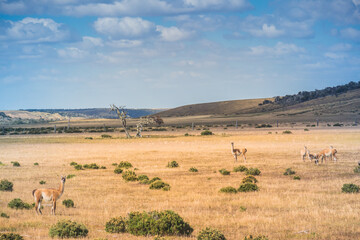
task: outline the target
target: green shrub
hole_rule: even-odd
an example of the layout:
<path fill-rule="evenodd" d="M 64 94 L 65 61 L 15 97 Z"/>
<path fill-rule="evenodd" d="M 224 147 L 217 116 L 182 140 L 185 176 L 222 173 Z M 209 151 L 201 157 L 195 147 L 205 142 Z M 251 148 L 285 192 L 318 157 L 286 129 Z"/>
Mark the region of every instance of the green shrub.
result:
<path fill-rule="evenodd" d="M 286 171 L 284 173 L 284 175 L 293 175 L 297 172 L 294 171 L 290 168 L 286 169 Z"/>
<path fill-rule="evenodd" d="M 332 125 L 335 127 L 342 127 L 344 125 L 340 123 L 336 123 Z"/>
<path fill-rule="evenodd" d="M 127 168 L 125 169 L 132 168 L 133 167 L 131 163 L 126 161 L 121 161 L 118 165 L 119 168 Z"/>
<path fill-rule="evenodd" d="M 354 168 L 354 173 L 360 173 L 360 166 L 358 166 Z"/>
<path fill-rule="evenodd" d="M 65 178 L 69 179 L 75 177 L 77 175 L 71 174 L 70 174 Z"/>
<path fill-rule="evenodd" d="M 5 218 L 10 218 L 7 214 L 2 212 L 0 215 L 0 217 Z"/>
<path fill-rule="evenodd" d="M 179 164 L 175 161 L 171 161 L 173 162 L 168 162 L 168 163 L 167 167 L 172 168 L 180 167 L 179 166 Z"/>
<path fill-rule="evenodd" d="M 358 193 L 360 191 L 360 187 L 357 185 L 350 183 L 352 184 L 344 184 L 342 188 L 342 192 L 347 193 Z"/>
<path fill-rule="evenodd" d="M 41 181 L 38 183 L 42 185 L 46 184 L 46 181 L 41 180 Z"/>
<path fill-rule="evenodd" d="M 151 184 L 149 188 L 152 189 L 163 189 L 165 191 L 169 191 L 170 189 L 170 185 L 160 180 L 158 180 L 152 183 Z"/>
<path fill-rule="evenodd" d="M 3 179 L 2 181 L 1 179 L 0 186 L 0 191 L 11 191 L 9 192 L 13 191 L 13 183 L 7 180 L 8 179 Z"/>
<path fill-rule="evenodd" d="M 141 235 L 145 236 L 150 235 L 174 235 L 178 236 L 183 235 L 190 235 L 193 231 L 189 224 L 184 221 L 178 214 L 170 210 L 160 211 L 142 212 L 130 212 L 126 221 L 127 227 L 128 232 L 134 235 Z"/>
<path fill-rule="evenodd" d="M 121 174 L 123 171 L 123 169 L 118 167 L 114 169 L 114 173 L 119 174 Z"/>
<path fill-rule="evenodd" d="M 8 207 L 14 209 L 31 209 L 32 207 L 33 206 L 29 204 L 24 202 L 20 199 L 18 198 L 16 198 L 12 200 L 8 203 Z"/>
<path fill-rule="evenodd" d="M 99 169 L 100 168 L 96 163 L 93 163 L 89 164 L 85 164 L 84 163 L 83 168 L 88 169 Z"/>
<path fill-rule="evenodd" d="M 247 208 L 243 206 L 240 206 L 239 208 L 241 212 L 243 212 L 247 210 Z"/>
<path fill-rule="evenodd" d="M 0 166 L 5 166 L 5 164 L 3 164 L 0 160 Z M 1 135 L 1 134 L 0 133 L 0 135 Z"/>
<path fill-rule="evenodd" d="M 219 172 L 223 175 L 230 175 L 230 171 L 227 170 L 223 168 L 224 169 L 220 169 Z"/>
<path fill-rule="evenodd" d="M 270 240 L 265 236 L 261 235 L 256 237 L 251 236 L 253 235 L 249 235 L 245 237 L 244 240 Z"/>
<path fill-rule="evenodd" d="M 291 134 L 293 133 L 289 130 L 285 130 L 284 132 L 283 130 L 283 134 Z"/>
<path fill-rule="evenodd" d="M 198 169 L 194 168 L 196 167 L 192 167 L 188 170 L 191 172 L 198 172 Z"/>
<path fill-rule="evenodd" d="M 112 138 L 112 136 L 107 134 L 102 134 L 101 137 L 104 138 Z"/>
<path fill-rule="evenodd" d="M 71 166 L 75 166 L 79 164 L 75 162 L 71 162 L 70 165 Z"/>
<path fill-rule="evenodd" d="M 69 220 L 62 220 L 53 225 L 52 225 L 49 231 L 49 233 L 50 237 L 55 238 L 53 237 L 66 238 L 71 238 L 86 237 L 88 233 L 88 229 L 84 226 L 86 225 L 76 223 Z"/>
<path fill-rule="evenodd" d="M 112 163 L 112 166 L 117 166 L 119 164 L 115 163 Z"/>
<path fill-rule="evenodd" d="M 85 139 L 90 140 L 94 139 L 91 137 L 85 137 Z"/>
<path fill-rule="evenodd" d="M 218 191 L 225 193 L 237 193 L 237 190 L 233 187 L 229 186 L 227 187 L 222 188 Z"/>
<path fill-rule="evenodd" d="M 39 163 L 35 162 L 34 165 L 35 166 L 39 166 Z"/>
<path fill-rule="evenodd" d="M 139 175 L 138 177 L 138 181 L 149 180 L 148 176 L 146 175 Z"/>
<path fill-rule="evenodd" d="M 214 134 L 210 131 L 208 130 L 204 130 L 206 131 L 201 132 L 201 135 L 212 135 Z"/>
<path fill-rule="evenodd" d="M 106 167 L 105 166 L 101 166 L 100 169 L 106 169 Z"/>
<path fill-rule="evenodd" d="M 184 136 L 189 136 L 189 134 L 187 133 L 185 133 Z"/>
<path fill-rule="evenodd" d="M 0 240 L 23 240 L 23 237 L 21 235 L 13 233 L 0 233 Z"/>
<path fill-rule="evenodd" d="M 246 176 L 246 177 L 242 179 L 242 183 L 257 183 L 258 182 L 256 178 L 254 176 L 250 175 L 248 176 Z"/>
<path fill-rule="evenodd" d="M 120 215 L 120 217 L 109 219 L 111 220 L 107 222 L 105 226 L 105 231 L 111 233 L 119 233 L 126 232 L 126 224 L 123 218 Z"/>
<path fill-rule="evenodd" d="M 304 131 L 309 131 L 309 129 L 305 128 Z"/>
<path fill-rule="evenodd" d="M 300 176 L 294 176 L 293 179 L 296 180 L 300 180 L 301 179 Z"/>
<path fill-rule="evenodd" d="M 207 228 L 201 230 L 197 238 L 197 240 L 226 240 L 225 236 L 219 230 L 210 228 L 207 227 Z"/>
<path fill-rule="evenodd" d="M 246 175 L 252 175 L 256 176 L 261 174 L 261 171 L 257 168 L 251 168 L 246 171 Z"/>
<path fill-rule="evenodd" d="M 156 181 L 161 180 L 161 178 L 157 177 L 152 178 L 151 181 L 150 179 L 148 183 L 150 184 Z"/>
<path fill-rule="evenodd" d="M 240 192 L 245 192 L 258 191 L 258 186 L 254 183 L 243 183 L 245 184 L 241 184 L 238 190 Z"/>
<path fill-rule="evenodd" d="M 238 166 L 233 168 L 235 169 L 232 171 L 237 172 L 244 172 L 248 170 L 248 168 L 242 165 Z"/>
<path fill-rule="evenodd" d="M 20 163 L 16 161 L 14 162 L 10 162 L 12 163 L 14 167 L 20 167 Z"/>
<path fill-rule="evenodd" d="M 122 173 L 122 177 L 125 181 L 129 182 L 127 181 L 136 181 L 138 180 L 137 177 L 136 173 L 134 171 L 128 170 Z"/>
<path fill-rule="evenodd" d="M 79 164 L 75 165 L 74 164 L 74 168 L 77 170 L 83 170 L 83 166 Z"/>
<path fill-rule="evenodd" d="M 63 200 L 62 204 L 67 208 L 73 208 L 74 207 L 74 203 L 73 200 L 69 199 L 64 199 L 66 200 Z"/>

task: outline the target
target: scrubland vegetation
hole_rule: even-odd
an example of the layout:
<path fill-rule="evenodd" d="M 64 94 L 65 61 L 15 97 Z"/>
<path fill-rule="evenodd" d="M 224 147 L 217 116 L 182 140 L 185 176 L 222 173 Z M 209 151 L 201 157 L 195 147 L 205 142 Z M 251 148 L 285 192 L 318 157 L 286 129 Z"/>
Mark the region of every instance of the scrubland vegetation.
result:
<path fill-rule="evenodd" d="M 291 130 L 292 134 L 271 134 L 265 129 L 231 131 L 222 135 L 223 128 L 210 129 L 214 135 L 200 136 L 200 132 L 195 136 L 184 136 L 186 129 L 173 132 L 173 136 L 169 138 L 169 133 L 162 133 L 158 137 L 125 139 L 117 132 L 112 133 L 112 138 L 103 138 L 99 135 L 92 135 L 91 142 L 83 136 L 60 136 L 53 135 L 24 137 L 12 136 L 0 137 L 0 173 L 1 177 L 0 208 L 0 234 L 21 236 L 25 239 L 49 239 L 60 237 L 83 237 L 87 239 L 220 239 L 236 240 L 251 239 L 360 239 L 359 172 L 357 165 L 360 142 L 360 129 L 313 129 L 307 132 L 300 128 Z M 32 190 L 41 187 L 59 187 L 61 175 L 68 175 L 64 193 L 57 203 L 57 216 L 50 216 L 50 207 L 44 205 L 43 216 L 37 216 L 32 206 L 33 201 Z M 338 163 L 327 160 L 327 163 L 317 165 L 307 160 L 303 163 L 299 153 L 305 144 L 313 153 L 332 145 L 338 150 Z M 230 142 L 248 149 L 246 163 L 240 158 L 236 164 L 230 152 Z M 20 162 L 22 167 L 13 167 L 12 162 Z M 147 229 L 142 223 L 149 222 L 152 227 Z M 39 185 L 40 181 L 46 181 L 46 185 Z M 224 176 L 219 171 L 230 173 Z M 74 169 L 81 165 L 81 170 Z"/>

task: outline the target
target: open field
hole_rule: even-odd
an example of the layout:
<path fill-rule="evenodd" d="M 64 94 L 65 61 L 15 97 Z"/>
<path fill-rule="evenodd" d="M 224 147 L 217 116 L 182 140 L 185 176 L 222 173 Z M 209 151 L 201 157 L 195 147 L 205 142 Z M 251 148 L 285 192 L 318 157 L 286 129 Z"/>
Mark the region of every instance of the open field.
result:
<path fill-rule="evenodd" d="M 353 172 L 360 158 L 360 128 L 354 127 L 345 129 L 323 128 L 306 131 L 301 128 L 290 129 L 293 134 L 283 134 L 279 129 L 250 129 L 228 130 L 224 133 L 224 128 L 212 129 L 216 136 L 199 136 L 200 131 L 196 131 L 196 136 L 185 137 L 184 133 L 194 134 L 187 129 L 157 133 L 157 136 L 139 139 L 115 138 L 124 135 L 119 133 L 110 133 L 115 139 L 101 139 L 97 133 L 35 136 L 0 136 L 0 161 L 6 165 L 0 167 L 0 179 L 7 179 L 14 183 L 14 192 L 0 192 L 0 211 L 8 214 L 10 219 L 0 218 L 0 232 L 12 231 L 20 234 L 27 239 L 50 239 L 48 232 L 51 225 L 62 219 L 69 219 L 86 224 L 89 230 L 88 239 L 100 238 L 115 239 L 153 239 L 153 237 L 141 237 L 128 234 L 107 234 L 104 229 L 105 224 L 111 217 L 124 216 L 131 211 L 174 210 L 195 229 L 190 239 L 195 239 L 200 230 L 208 226 L 221 230 L 229 240 L 243 239 L 246 234 L 265 235 L 272 239 L 360 239 L 360 195 L 340 193 L 343 183 L 353 183 L 360 184 L 360 175 Z M 46 187 L 58 187 L 61 175 L 75 174 L 76 176 L 66 181 L 64 194 L 58 201 L 57 216 L 50 216 L 50 207 L 45 207 L 42 216 L 37 216 L 34 210 L 13 210 L 7 207 L 7 203 L 14 198 L 20 198 L 26 202 L 33 203 L 32 189 Z M 120 175 L 114 174 L 112 163 L 129 160 L 136 169 L 137 174 L 147 174 L 150 178 L 158 176 L 171 185 L 171 191 L 150 190 L 148 185 L 142 185 L 136 182 L 125 182 Z M 238 188 L 245 174 L 233 172 L 233 167 L 240 165 L 259 168 L 262 174 L 258 178 L 259 192 L 230 194 L 219 193 L 220 188 L 230 186 Z M 314 153 L 332 144 L 338 151 L 338 163 L 329 162 L 317 166 L 313 163 L 300 161 L 300 151 L 305 144 Z M 240 158 L 236 164 L 230 152 L 230 142 L 234 142 L 236 147 L 246 147 L 248 151 L 246 164 Z M 74 161 L 80 164 L 93 163 L 106 166 L 107 169 L 77 171 L 69 164 Z M 286 168 L 292 168 L 302 180 L 298 181 L 283 175 Z M 77 207 L 68 209 L 61 204 L 64 199 L 72 199 Z M 179 163 L 180 168 L 166 168 L 167 163 L 174 160 Z M 217 171 L 222 168 L 232 171 L 229 176 L 223 176 Z M 22 167 L 12 167 L 11 161 L 19 161 Z M 189 172 L 189 167 L 197 167 L 198 173 Z M 186 237 L 170 237 L 167 239 L 186 239 Z M 39 185 L 40 180 L 46 181 L 46 185 Z M 40 166 L 33 166 L 36 161 Z M 84 139 L 91 136 L 93 140 Z"/>

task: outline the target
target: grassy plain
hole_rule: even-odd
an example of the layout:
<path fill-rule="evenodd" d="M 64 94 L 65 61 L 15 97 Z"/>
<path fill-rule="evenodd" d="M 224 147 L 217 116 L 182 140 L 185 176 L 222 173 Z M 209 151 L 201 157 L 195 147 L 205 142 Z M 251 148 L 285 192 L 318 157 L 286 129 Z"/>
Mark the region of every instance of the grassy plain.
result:
<path fill-rule="evenodd" d="M 219 229 L 231 240 L 243 239 L 246 234 L 265 235 L 272 239 L 360 239 L 360 203 L 358 194 L 341 194 L 341 188 L 344 183 L 353 183 L 360 184 L 360 176 L 352 171 L 360 159 L 360 129 L 356 127 L 344 129 L 325 128 L 306 131 L 301 128 L 291 130 L 293 134 L 282 134 L 282 130 L 273 129 L 259 130 L 210 129 L 217 135 L 211 136 L 199 136 L 201 131 L 179 130 L 172 132 L 158 132 L 156 136 L 139 139 L 123 139 L 122 133 L 110 133 L 114 139 L 101 139 L 100 134 L 78 134 L 35 136 L 4 136 L 0 138 L 0 161 L 6 165 L 0 167 L 0 179 L 7 179 L 14 183 L 14 192 L 0 192 L 0 211 L 8 214 L 10 219 L 0 218 L 0 232 L 12 231 L 20 234 L 27 239 L 50 239 L 48 232 L 51 225 L 62 219 L 69 219 L 86 224 L 90 232 L 87 239 L 103 238 L 112 239 L 153 239 L 153 237 L 140 237 L 127 234 L 109 234 L 104 231 L 105 224 L 111 217 L 124 216 L 131 211 L 145 211 L 171 209 L 178 213 L 193 227 L 194 231 L 190 239 L 195 239 L 200 230 L 208 226 Z M 65 191 L 58 203 L 56 216 L 50 216 L 50 207 L 45 207 L 42 216 L 37 216 L 34 210 L 13 210 L 7 207 L 7 203 L 14 198 L 20 198 L 26 202 L 33 203 L 31 193 L 34 188 L 58 187 L 61 175 L 75 174 L 76 176 L 66 181 Z M 136 182 L 124 182 L 120 175 L 114 174 L 112 163 L 129 160 L 138 169 L 136 174 L 147 174 L 150 178 L 158 176 L 171 185 L 171 191 L 150 190 L 147 185 L 142 185 Z M 218 189 L 228 186 L 238 188 L 245 174 L 232 172 L 229 176 L 222 176 L 217 170 L 224 168 L 231 171 L 238 165 L 260 168 L 262 174 L 258 176 L 260 192 L 230 194 L 220 193 Z M 300 161 L 300 151 L 305 144 L 314 153 L 332 144 L 338 151 L 338 163 L 329 162 L 317 166 L 313 163 Z M 236 164 L 230 152 L 230 142 L 234 142 L 236 147 L 246 147 L 248 151 L 247 163 L 243 163 L 242 157 Z M 82 164 L 93 163 L 106 166 L 105 170 L 88 170 L 78 171 L 69 165 L 72 161 Z M 292 168 L 302 180 L 296 180 L 283 174 L 287 168 Z M 61 203 L 65 199 L 73 199 L 75 208 L 66 209 Z M 167 162 L 176 160 L 179 164 L 180 168 L 166 168 Z M 10 161 L 19 161 L 22 167 L 13 167 Z M 188 171 L 191 167 L 195 167 L 200 171 L 196 173 Z M 170 237 L 167 239 L 186 239 L 186 237 Z M 42 180 L 46 181 L 45 186 L 38 183 Z M 184 137 L 186 131 L 193 136 Z M 36 161 L 40 166 L 33 166 Z M 93 140 L 84 139 L 91 136 Z"/>

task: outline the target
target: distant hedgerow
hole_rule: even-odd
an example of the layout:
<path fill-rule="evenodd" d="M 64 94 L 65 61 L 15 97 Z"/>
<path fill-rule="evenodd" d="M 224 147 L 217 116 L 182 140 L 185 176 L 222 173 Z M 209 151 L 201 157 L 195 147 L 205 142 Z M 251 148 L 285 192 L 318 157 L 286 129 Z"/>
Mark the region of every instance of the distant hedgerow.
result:
<path fill-rule="evenodd" d="M 219 230 L 215 229 L 213 229 L 208 227 L 206 228 L 201 230 L 197 238 L 197 240 L 226 240 L 225 236 Z"/>

